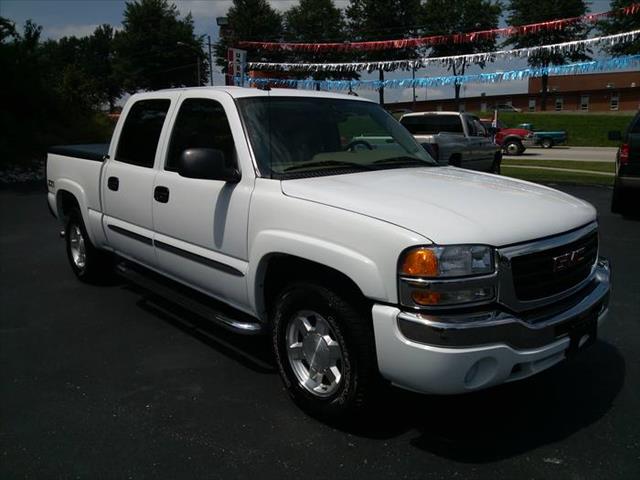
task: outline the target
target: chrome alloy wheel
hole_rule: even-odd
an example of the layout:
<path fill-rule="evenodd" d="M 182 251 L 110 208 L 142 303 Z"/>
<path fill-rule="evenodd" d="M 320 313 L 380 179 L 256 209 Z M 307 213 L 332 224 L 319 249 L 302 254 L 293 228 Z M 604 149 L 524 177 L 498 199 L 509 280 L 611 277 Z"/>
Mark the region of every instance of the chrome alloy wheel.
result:
<path fill-rule="evenodd" d="M 68 233 L 69 237 L 71 256 L 74 264 L 79 270 L 83 270 L 86 265 L 86 248 L 85 241 L 80 228 L 79 224 L 74 224 Z"/>
<path fill-rule="evenodd" d="M 287 354 L 290 365 L 301 386 L 314 395 L 321 397 L 327 397 L 336 392 L 340 385 L 344 366 L 342 349 L 333 330 L 330 325 L 320 314 L 307 310 L 299 312 L 290 319 L 286 332 L 287 348 Z"/>
<path fill-rule="evenodd" d="M 511 155 L 517 155 L 519 151 L 519 146 L 515 143 L 509 143 L 506 148 L 508 154 Z"/>

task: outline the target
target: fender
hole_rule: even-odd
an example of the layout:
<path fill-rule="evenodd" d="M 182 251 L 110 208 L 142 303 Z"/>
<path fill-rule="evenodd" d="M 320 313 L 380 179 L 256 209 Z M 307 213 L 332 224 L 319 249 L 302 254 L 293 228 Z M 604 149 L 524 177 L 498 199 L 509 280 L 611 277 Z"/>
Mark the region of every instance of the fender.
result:
<path fill-rule="evenodd" d="M 339 271 L 351 279 L 360 289 L 366 297 L 389 302 L 389 294 L 386 290 L 382 277 L 375 262 L 371 259 L 352 249 L 316 238 L 293 232 L 281 230 L 266 230 L 259 233 L 254 240 L 249 257 L 247 276 L 248 295 L 250 305 L 255 312 L 263 312 L 261 293 L 263 289 L 262 282 L 269 257 L 274 254 L 288 254 L 321 264 Z"/>
<path fill-rule="evenodd" d="M 63 219 L 59 199 L 61 191 L 65 191 L 73 195 L 78 203 L 83 220 L 92 244 L 97 246 L 103 244 L 104 235 L 101 228 L 101 213 L 90 208 L 86 192 L 80 184 L 68 178 L 55 179 L 56 192 L 55 190 L 56 209 L 58 217 L 62 223 Z"/>

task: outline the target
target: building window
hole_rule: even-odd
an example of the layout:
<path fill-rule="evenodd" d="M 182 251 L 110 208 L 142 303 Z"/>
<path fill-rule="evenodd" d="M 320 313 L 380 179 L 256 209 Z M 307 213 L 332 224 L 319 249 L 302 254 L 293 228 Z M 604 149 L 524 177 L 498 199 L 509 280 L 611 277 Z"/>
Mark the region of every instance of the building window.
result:
<path fill-rule="evenodd" d="M 619 93 L 612 93 L 610 99 L 610 110 L 614 111 L 618 111 L 619 109 Z"/>
<path fill-rule="evenodd" d="M 443 108 L 441 104 L 438 104 L 436 108 L 436 111 L 443 111 Z"/>
<path fill-rule="evenodd" d="M 555 102 L 555 111 L 562 111 L 563 109 L 564 102 L 562 97 L 556 97 Z"/>
<path fill-rule="evenodd" d="M 536 99 L 534 98 L 530 98 L 528 102 L 528 108 L 530 112 L 535 112 L 536 110 Z"/>
<path fill-rule="evenodd" d="M 580 100 L 580 110 L 583 111 L 588 111 L 589 109 L 589 95 L 581 95 Z"/>
<path fill-rule="evenodd" d="M 466 110 L 466 106 L 464 102 L 461 102 L 459 105 L 459 112 L 465 112 Z"/>
<path fill-rule="evenodd" d="M 512 101 L 511 99 L 507 99 L 505 102 L 506 105 L 510 107 L 514 106 L 512 105 Z"/>
<path fill-rule="evenodd" d="M 487 102 L 481 102 L 480 107 L 481 112 L 487 112 Z"/>

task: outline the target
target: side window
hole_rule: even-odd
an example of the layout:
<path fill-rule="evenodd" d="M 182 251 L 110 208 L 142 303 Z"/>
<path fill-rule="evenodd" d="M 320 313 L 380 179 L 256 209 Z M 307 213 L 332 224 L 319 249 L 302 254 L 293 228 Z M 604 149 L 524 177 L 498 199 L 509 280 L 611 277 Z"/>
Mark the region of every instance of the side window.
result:
<path fill-rule="evenodd" d="M 473 118 L 468 116 L 463 117 L 467 127 L 469 136 L 475 136 L 477 135 L 476 126 L 474 125 Z"/>
<path fill-rule="evenodd" d="M 119 140 L 115 160 L 135 165 L 152 168 L 161 132 L 171 101 L 167 99 L 155 99 L 153 100 L 140 100 L 133 105 L 127 115 Z"/>
<path fill-rule="evenodd" d="M 476 135 L 485 137 L 489 135 L 488 134 L 487 131 L 485 127 L 478 119 L 474 119 L 473 121 L 476 131 Z"/>
<path fill-rule="evenodd" d="M 235 145 L 229 123 L 224 109 L 220 103 L 214 100 L 197 98 L 191 98 L 184 101 L 181 106 L 176 119 L 170 141 L 165 170 L 176 171 L 180 155 L 188 148 L 212 148 L 221 150 L 224 154 L 227 164 L 231 167 L 236 165 Z"/>

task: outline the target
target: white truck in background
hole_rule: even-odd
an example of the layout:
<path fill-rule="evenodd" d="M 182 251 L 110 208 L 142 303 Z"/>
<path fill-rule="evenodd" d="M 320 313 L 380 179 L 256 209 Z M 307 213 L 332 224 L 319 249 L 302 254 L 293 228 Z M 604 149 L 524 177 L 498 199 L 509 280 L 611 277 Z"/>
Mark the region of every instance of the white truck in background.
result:
<path fill-rule="evenodd" d="M 66 146 L 51 148 L 47 161 L 48 205 L 64 229 L 67 252 L 72 270 L 81 281 L 97 282 L 115 266 L 119 274 L 221 326 L 242 334 L 270 333 L 281 378 L 293 399 L 306 410 L 329 417 L 343 416 L 373 400 L 384 382 L 431 395 L 469 392 L 531 376 L 559 362 L 594 341 L 607 311 L 610 275 L 608 262 L 599 256 L 596 211 L 591 205 L 561 192 L 527 182 L 437 164 L 407 130 L 377 104 L 363 99 L 320 92 L 213 87 L 162 91 L 132 95 L 124 108 L 109 146 Z M 389 139 L 381 149 L 356 138 L 364 126 Z"/>

